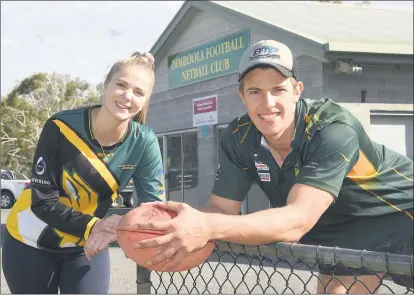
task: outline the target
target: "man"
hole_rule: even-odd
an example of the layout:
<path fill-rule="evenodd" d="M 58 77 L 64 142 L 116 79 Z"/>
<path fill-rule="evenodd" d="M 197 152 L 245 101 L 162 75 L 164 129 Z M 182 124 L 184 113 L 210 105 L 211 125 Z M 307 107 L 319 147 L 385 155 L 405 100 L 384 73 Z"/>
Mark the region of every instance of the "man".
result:
<path fill-rule="evenodd" d="M 170 202 L 158 206 L 179 212 L 178 217 L 170 221 L 156 222 L 137 225 L 137 228 L 168 231 L 166 235 L 139 243 L 136 247 L 150 247 L 163 246 L 160 253 L 149 265 L 168 259 L 170 266 L 179 263 L 192 251 L 205 245 L 208 240 L 222 240 L 236 243 L 257 245 L 281 241 L 355 249 L 362 249 L 384 252 L 412 254 L 413 228 L 413 164 L 412 160 L 370 140 L 361 124 L 352 114 L 329 99 L 308 100 L 300 98 L 304 85 L 298 79 L 296 67 L 290 49 L 285 45 L 272 40 L 265 40 L 257 43 L 248 48 L 241 59 L 239 69 L 239 94 L 247 110 L 246 114 L 231 122 L 221 142 L 221 160 L 208 206 L 199 211 L 185 204 Z M 357 293 L 372 292 L 378 288 L 381 275 L 369 275 L 358 269 L 350 270 L 339 268 L 333 270 L 338 280 L 332 280 L 331 269 L 321 267 L 317 292 L 344 293 L 351 287 L 350 292 Z M 273 208 L 245 215 L 238 215 L 242 203 L 253 181 L 257 182 L 268 198 Z M 355 283 L 354 273 L 362 283 Z"/>

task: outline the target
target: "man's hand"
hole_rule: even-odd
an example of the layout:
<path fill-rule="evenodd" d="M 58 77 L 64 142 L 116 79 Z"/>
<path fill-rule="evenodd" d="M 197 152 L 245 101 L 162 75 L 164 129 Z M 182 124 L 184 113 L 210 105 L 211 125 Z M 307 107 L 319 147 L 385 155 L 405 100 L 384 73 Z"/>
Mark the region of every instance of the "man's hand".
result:
<path fill-rule="evenodd" d="M 91 234 L 97 233 L 103 231 L 105 231 L 109 233 L 116 233 L 116 229 L 119 223 L 122 218 L 122 216 L 115 214 L 112 215 L 108 217 L 97 221 L 94 225 L 91 230 Z"/>
<path fill-rule="evenodd" d="M 116 233 L 112 233 L 105 231 L 101 231 L 96 233 L 92 233 L 89 238 L 86 242 L 84 247 L 84 251 L 85 255 L 90 262 L 92 258 L 92 256 L 93 256 L 104 250 L 108 249 L 110 243 L 117 241 L 117 237 Z"/>
<path fill-rule="evenodd" d="M 160 208 L 169 210 L 177 213 L 177 217 L 173 219 L 164 221 L 153 221 L 137 224 L 135 228 L 141 230 L 151 230 L 166 231 L 165 235 L 155 238 L 145 240 L 140 242 L 135 245 L 136 248 L 143 248 L 160 247 L 159 254 L 153 259 L 147 262 L 148 266 L 154 265 L 167 260 L 167 262 L 164 267 L 166 268 L 174 266 L 180 263 L 192 252 L 205 246 L 210 239 L 211 235 L 211 230 L 208 225 L 207 214 L 197 210 L 184 203 L 182 203 L 167 201 L 169 202 L 156 202 L 156 206 Z"/>

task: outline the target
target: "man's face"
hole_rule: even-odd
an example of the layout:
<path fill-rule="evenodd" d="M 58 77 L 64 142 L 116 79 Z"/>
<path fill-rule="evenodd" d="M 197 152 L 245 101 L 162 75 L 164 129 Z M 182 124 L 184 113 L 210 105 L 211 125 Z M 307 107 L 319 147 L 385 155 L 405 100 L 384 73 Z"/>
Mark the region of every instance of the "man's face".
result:
<path fill-rule="evenodd" d="M 278 139 L 291 124 L 295 118 L 295 106 L 300 96 L 304 85 L 300 82 L 293 84 L 291 79 L 282 75 L 280 72 L 272 68 L 256 68 L 249 72 L 243 79 L 244 86 L 239 93 L 247 109 L 249 116 L 257 128 L 264 136 Z"/>

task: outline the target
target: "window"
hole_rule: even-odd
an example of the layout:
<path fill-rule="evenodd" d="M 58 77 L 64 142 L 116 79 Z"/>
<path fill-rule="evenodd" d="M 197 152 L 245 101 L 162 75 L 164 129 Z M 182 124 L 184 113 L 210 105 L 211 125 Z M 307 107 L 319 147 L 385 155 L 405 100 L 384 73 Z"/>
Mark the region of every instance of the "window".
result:
<path fill-rule="evenodd" d="M 196 131 L 186 131 L 182 132 L 167 134 L 158 136 L 158 140 L 163 159 L 166 178 L 166 191 L 168 200 L 187 203 L 191 205 L 198 204 L 197 199 L 199 187 L 198 151 L 198 140 Z"/>
<path fill-rule="evenodd" d="M 408 113 L 400 112 L 372 112 L 371 115 L 370 136 L 373 141 L 386 146 L 386 147 L 399 153 L 407 156 L 411 159 L 413 159 L 413 113 L 407 112 Z"/>

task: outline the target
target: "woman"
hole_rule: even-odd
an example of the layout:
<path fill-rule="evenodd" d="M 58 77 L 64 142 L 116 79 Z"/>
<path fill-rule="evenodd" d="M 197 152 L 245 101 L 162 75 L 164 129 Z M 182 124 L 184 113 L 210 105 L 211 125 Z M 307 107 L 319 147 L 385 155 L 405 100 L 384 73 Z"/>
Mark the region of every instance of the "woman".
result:
<path fill-rule="evenodd" d="M 40 136 L 35 154 L 30 185 L 22 192 L 9 214 L 6 225 L 2 255 L 2 264 L 5 278 L 12 293 L 63 293 L 108 293 L 110 277 L 109 252 L 108 245 L 116 240 L 115 229 L 121 218 L 119 215 L 105 216 L 114 200 L 132 178 L 139 198 L 139 203 L 160 200 L 164 200 L 164 177 L 162 161 L 158 141 L 154 133 L 144 125 L 154 84 L 154 61 L 152 55 L 136 53 L 130 57 L 116 62 L 108 74 L 104 84 L 104 100 L 102 105 L 63 111 L 56 114 L 47 120 Z"/>

